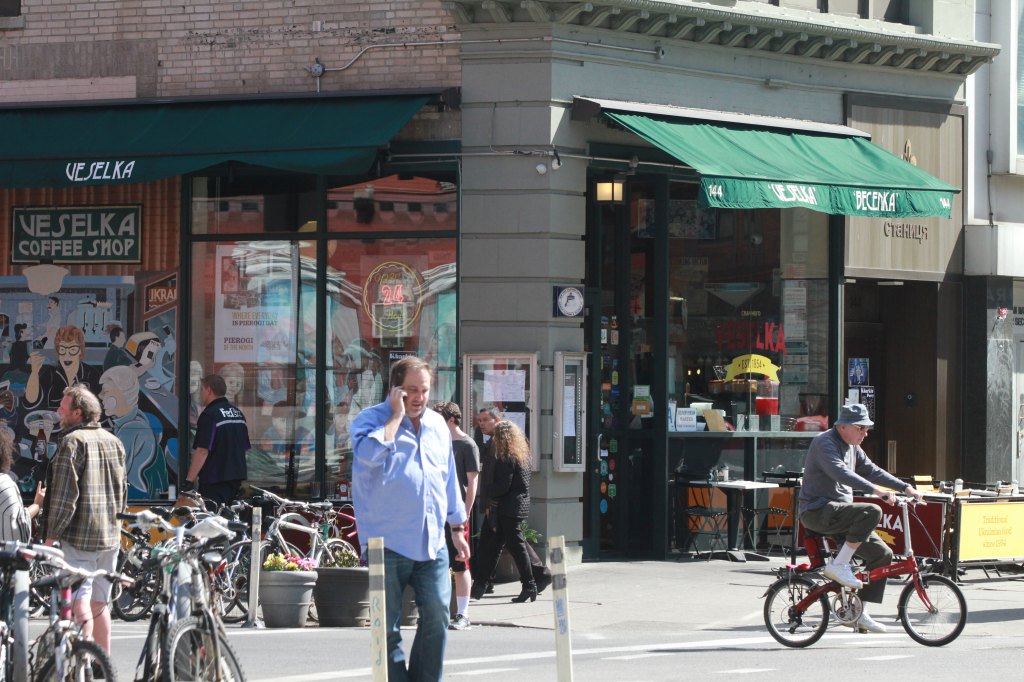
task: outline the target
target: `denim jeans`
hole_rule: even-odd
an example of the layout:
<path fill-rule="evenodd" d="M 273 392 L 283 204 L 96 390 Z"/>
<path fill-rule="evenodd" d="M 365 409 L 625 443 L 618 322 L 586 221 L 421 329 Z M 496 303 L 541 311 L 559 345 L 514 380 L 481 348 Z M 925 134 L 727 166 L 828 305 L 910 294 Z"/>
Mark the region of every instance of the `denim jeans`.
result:
<path fill-rule="evenodd" d="M 391 550 L 385 548 L 385 588 L 389 682 L 441 682 L 450 614 L 451 583 L 447 548 L 443 547 L 433 561 L 415 561 Z M 400 632 L 403 594 L 407 585 L 412 586 L 419 615 L 417 629 L 407 667 Z"/>

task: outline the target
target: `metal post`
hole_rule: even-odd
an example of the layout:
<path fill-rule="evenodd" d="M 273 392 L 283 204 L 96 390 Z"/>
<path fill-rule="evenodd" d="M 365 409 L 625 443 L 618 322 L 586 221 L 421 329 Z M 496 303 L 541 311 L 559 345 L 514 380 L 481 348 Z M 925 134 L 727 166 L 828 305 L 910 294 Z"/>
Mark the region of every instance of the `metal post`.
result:
<path fill-rule="evenodd" d="M 369 583 L 369 615 L 371 630 L 371 664 L 374 682 L 387 682 L 388 678 L 386 603 L 385 588 L 384 543 L 382 537 L 369 538 L 368 547 Z"/>
<path fill-rule="evenodd" d="M 243 624 L 242 628 L 254 628 L 258 629 L 264 627 L 262 620 L 258 615 L 258 605 L 259 579 L 261 567 L 260 560 L 261 520 L 262 509 L 254 505 L 252 512 L 251 544 L 250 553 L 250 566 L 248 604 L 248 612 L 246 620 Z"/>
<path fill-rule="evenodd" d="M 13 682 L 26 682 L 29 665 L 28 657 L 29 641 L 29 599 L 30 581 L 29 572 L 24 570 L 16 570 L 14 574 L 13 613 L 12 633 L 13 637 Z"/>
<path fill-rule="evenodd" d="M 568 596 L 566 575 L 565 556 L 565 543 L 564 536 L 550 537 L 549 552 L 549 567 L 552 572 L 553 606 L 556 646 L 557 678 L 558 682 L 572 682 L 573 678 L 571 639 Z"/>

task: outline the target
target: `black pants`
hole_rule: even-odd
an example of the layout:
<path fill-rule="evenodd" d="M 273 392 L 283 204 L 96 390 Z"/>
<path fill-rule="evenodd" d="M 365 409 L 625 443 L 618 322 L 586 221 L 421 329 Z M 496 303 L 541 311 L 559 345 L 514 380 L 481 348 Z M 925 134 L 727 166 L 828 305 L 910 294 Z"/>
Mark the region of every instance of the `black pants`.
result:
<path fill-rule="evenodd" d="M 522 519 L 504 516 L 497 516 L 497 528 L 492 528 L 488 519 L 484 521 L 479 539 L 476 560 L 471 563 L 474 583 L 481 584 L 489 580 L 494 572 L 502 547 L 508 551 L 518 570 L 521 582 L 525 585 L 534 582 L 537 575 L 547 572 L 536 553 L 525 539 L 520 526 Z"/>
<path fill-rule="evenodd" d="M 241 480 L 215 482 L 217 483 L 203 484 L 200 479 L 198 489 L 200 494 L 205 498 L 219 504 L 228 504 L 232 502 L 237 498 L 241 485 Z"/>

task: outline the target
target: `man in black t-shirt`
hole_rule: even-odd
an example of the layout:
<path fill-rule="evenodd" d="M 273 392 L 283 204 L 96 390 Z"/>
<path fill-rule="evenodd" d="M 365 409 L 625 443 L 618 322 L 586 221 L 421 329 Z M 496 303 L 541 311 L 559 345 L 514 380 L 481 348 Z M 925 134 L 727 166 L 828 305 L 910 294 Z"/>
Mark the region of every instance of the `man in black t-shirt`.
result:
<path fill-rule="evenodd" d="M 459 406 L 453 402 L 440 402 L 433 409 L 444 417 L 451 433 L 456 468 L 469 519 L 472 518 L 472 509 L 476 496 L 480 466 L 480 455 L 477 445 L 469 435 L 461 429 L 462 412 Z M 470 622 L 467 616 L 472 585 L 471 575 L 466 562 L 457 560 L 449 526 L 445 525 L 446 537 L 449 548 L 450 566 L 455 576 L 455 589 L 457 605 L 457 614 L 451 621 L 448 629 L 461 630 L 469 628 Z M 468 541 L 470 533 L 470 523 L 468 521 L 464 530 Z"/>
<path fill-rule="evenodd" d="M 230 404 L 225 397 L 226 387 L 224 379 L 218 375 L 209 375 L 201 379 L 200 395 L 205 408 L 198 418 L 192 458 L 186 478 L 181 487 L 182 491 L 194 490 L 198 483 L 198 490 L 203 497 L 219 503 L 228 503 L 235 499 L 243 481 L 247 478 L 246 452 L 250 447 L 247 423 L 241 410 Z"/>

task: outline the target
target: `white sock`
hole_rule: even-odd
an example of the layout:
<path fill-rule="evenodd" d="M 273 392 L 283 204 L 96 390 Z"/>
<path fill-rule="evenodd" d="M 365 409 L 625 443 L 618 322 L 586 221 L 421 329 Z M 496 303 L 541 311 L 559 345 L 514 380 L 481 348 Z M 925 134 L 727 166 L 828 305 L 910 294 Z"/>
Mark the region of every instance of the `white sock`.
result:
<path fill-rule="evenodd" d="M 470 601 L 470 596 L 457 596 L 456 600 L 457 602 L 457 614 L 462 616 L 467 617 L 468 609 Z"/>
<path fill-rule="evenodd" d="M 843 547 L 839 551 L 832 563 L 850 563 L 856 549 L 848 543 L 844 543 Z"/>

